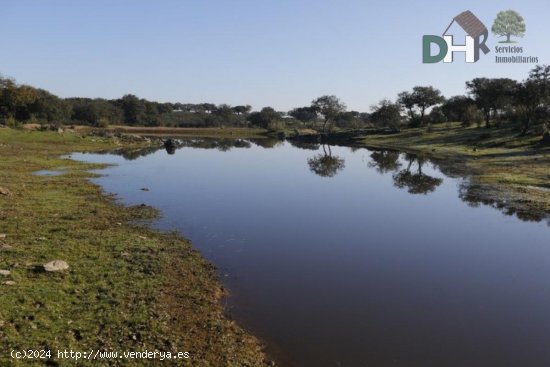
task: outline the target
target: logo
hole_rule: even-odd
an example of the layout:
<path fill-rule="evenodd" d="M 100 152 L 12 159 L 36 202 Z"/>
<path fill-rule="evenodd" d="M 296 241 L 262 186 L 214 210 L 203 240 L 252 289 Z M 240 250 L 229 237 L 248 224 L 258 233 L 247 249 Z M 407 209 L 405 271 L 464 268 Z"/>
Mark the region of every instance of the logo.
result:
<path fill-rule="evenodd" d="M 488 29 L 471 11 L 467 10 L 455 16 L 449 25 L 443 33 L 442 37 L 434 35 L 424 35 L 422 40 L 423 58 L 423 63 L 437 63 L 441 61 L 445 63 L 452 63 L 455 52 L 465 52 L 465 61 L 468 63 L 473 63 L 478 61 L 480 57 L 480 51 L 487 55 L 490 51 L 486 44 L 488 36 Z M 453 35 L 447 35 L 447 33 L 455 21 L 466 33 L 464 44 L 455 44 Z M 432 54 L 432 45 L 438 46 L 438 54 Z"/>
<path fill-rule="evenodd" d="M 481 53 L 486 54 L 490 52 L 489 48 L 486 44 L 488 37 L 488 28 L 469 10 L 461 13 L 454 17 L 442 36 L 430 35 L 424 35 L 422 41 L 423 63 L 435 63 L 442 62 L 451 64 L 454 60 L 454 53 L 461 52 L 465 54 L 465 63 L 474 63 L 479 60 Z M 524 55 L 525 47 L 515 45 L 518 41 L 513 38 L 524 37 L 526 30 L 524 19 L 519 13 L 513 10 L 506 10 L 498 12 L 491 28 L 493 34 L 501 39 L 494 48 L 496 64 L 539 63 L 539 56 Z M 455 36 L 447 34 L 454 23 L 458 24 L 466 34 L 463 43 L 455 44 Z"/>
<path fill-rule="evenodd" d="M 498 13 L 496 18 L 491 29 L 492 33 L 498 36 L 507 37 L 505 41 L 501 41 L 498 43 L 516 43 L 515 41 L 511 40 L 511 36 L 523 37 L 526 30 L 525 22 L 522 16 L 517 12 L 513 10 L 506 10 Z"/>

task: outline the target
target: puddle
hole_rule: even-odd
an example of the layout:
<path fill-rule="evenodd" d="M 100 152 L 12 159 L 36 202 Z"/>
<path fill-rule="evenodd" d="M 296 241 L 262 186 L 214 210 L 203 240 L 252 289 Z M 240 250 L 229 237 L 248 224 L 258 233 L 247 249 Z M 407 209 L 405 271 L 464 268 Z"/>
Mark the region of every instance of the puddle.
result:
<path fill-rule="evenodd" d="M 41 176 L 57 176 L 66 173 L 66 171 L 56 170 L 41 170 L 33 172 L 33 174 Z"/>

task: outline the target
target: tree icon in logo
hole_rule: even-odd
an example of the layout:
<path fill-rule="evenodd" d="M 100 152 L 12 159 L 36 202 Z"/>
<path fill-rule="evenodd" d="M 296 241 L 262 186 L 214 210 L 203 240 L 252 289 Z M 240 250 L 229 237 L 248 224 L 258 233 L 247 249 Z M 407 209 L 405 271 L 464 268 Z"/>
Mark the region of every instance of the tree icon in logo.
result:
<path fill-rule="evenodd" d="M 504 41 L 499 42 L 501 43 L 515 43 L 511 40 L 511 36 L 523 37 L 524 33 L 526 29 L 525 23 L 523 17 L 517 12 L 513 10 L 508 10 L 504 11 L 501 11 L 498 13 L 496 18 L 491 29 L 494 34 L 500 36 L 505 36 L 508 38 Z"/>

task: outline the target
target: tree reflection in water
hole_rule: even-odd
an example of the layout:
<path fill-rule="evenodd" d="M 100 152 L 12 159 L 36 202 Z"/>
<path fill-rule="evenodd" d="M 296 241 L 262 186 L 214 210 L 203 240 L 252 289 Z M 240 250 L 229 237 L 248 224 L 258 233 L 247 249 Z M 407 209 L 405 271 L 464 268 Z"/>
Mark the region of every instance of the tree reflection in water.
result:
<path fill-rule="evenodd" d="M 345 160 L 337 156 L 333 156 L 331 150 L 330 146 L 328 146 L 328 153 L 325 145 L 322 145 L 323 153 L 308 159 L 308 164 L 311 171 L 319 176 L 324 177 L 332 177 L 345 168 Z"/>
<path fill-rule="evenodd" d="M 289 144 L 293 146 L 300 149 L 307 150 L 317 150 L 320 148 L 320 144 L 317 142 L 304 141 L 296 140 L 288 140 Z"/>
<path fill-rule="evenodd" d="M 164 141 L 164 146 L 167 153 L 167 154 L 172 155 L 174 155 L 176 151 L 177 147 L 177 146 L 176 142 L 172 139 L 168 139 Z"/>
<path fill-rule="evenodd" d="M 367 165 L 381 174 L 392 174 L 394 186 L 406 190 L 412 194 L 427 194 L 433 192 L 442 183 L 443 179 L 430 176 L 423 172 L 426 163 L 430 162 L 440 171 L 447 176 L 454 178 L 464 178 L 464 173 L 447 162 L 434 160 L 429 160 L 425 157 L 412 154 L 405 154 L 395 151 L 379 150 L 370 152 L 370 161 Z M 507 215 L 512 215 L 524 221 L 532 221 L 537 222 L 545 220 L 550 227 L 550 217 L 546 209 L 534 202 L 526 206 L 524 197 L 515 195 L 506 189 L 479 183 L 469 179 L 464 179 L 459 185 L 459 198 L 471 206 L 487 205 L 497 209 Z M 204 149 L 215 149 L 223 152 L 233 149 L 247 149 L 254 145 L 270 148 L 279 146 L 283 144 L 279 139 L 227 139 L 205 138 L 173 138 L 168 145 L 164 139 L 153 140 L 153 146 L 142 148 L 120 149 L 104 153 L 116 154 L 122 156 L 129 161 L 146 156 L 164 148 L 169 155 L 173 154 L 177 149 L 185 147 Z M 333 177 L 345 168 L 345 162 L 343 158 L 332 154 L 331 145 L 321 145 L 314 141 L 306 142 L 305 141 L 287 141 L 294 147 L 307 150 L 317 150 L 321 147 L 323 152 L 307 160 L 310 171 L 322 177 Z M 405 169 L 399 170 L 405 165 Z"/>
<path fill-rule="evenodd" d="M 405 154 L 405 158 L 408 162 L 407 168 L 398 172 L 393 175 L 394 185 L 399 188 L 406 188 L 409 193 L 414 194 L 426 194 L 435 190 L 443 181 L 441 178 L 432 177 L 422 172 L 422 165 L 426 162 L 426 158 L 409 154 Z M 412 172 L 411 169 L 415 161 L 417 162 L 417 168 L 416 172 Z"/>
<path fill-rule="evenodd" d="M 396 151 L 390 151 L 387 150 L 383 151 L 374 151 L 370 156 L 372 160 L 368 165 L 376 169 L 381 174 L 392 172 L 396 170 L 402 166 L 399 160 L 400 153 Z"/>

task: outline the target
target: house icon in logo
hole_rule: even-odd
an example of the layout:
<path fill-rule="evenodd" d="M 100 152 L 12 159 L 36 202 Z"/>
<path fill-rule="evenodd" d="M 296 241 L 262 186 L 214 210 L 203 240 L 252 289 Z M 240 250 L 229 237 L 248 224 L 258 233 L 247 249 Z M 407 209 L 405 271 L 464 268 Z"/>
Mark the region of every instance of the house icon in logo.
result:
<path fill-rule="evenodd" d="M 423 63 L 436 63 L 442 61 L 445 63 L 449 63 L 453 62 L 453 54 L 456 52 L 465 52 L 465 58 L 467 63 L 473 63 L 479 60 L 480 54 L 480 50 L 485 54 L 490 52 L 489 48 L 485 44 L 488 37 L 488 29 L 471 11 L 467 10 L 455 16 L 443 33 L 442 37 L 431 35 L 427 35 L 423 36 Z M 446 34 L 455 22 L 466 32 L 465 40 L 465 44 L 455 44 L 453 35 Z M 435 55 L 431 54 L 431 47 L 433 43 L 439 47 L 439 53 Z"/>

